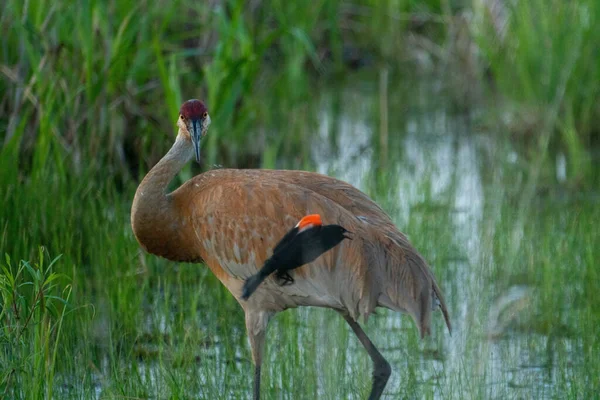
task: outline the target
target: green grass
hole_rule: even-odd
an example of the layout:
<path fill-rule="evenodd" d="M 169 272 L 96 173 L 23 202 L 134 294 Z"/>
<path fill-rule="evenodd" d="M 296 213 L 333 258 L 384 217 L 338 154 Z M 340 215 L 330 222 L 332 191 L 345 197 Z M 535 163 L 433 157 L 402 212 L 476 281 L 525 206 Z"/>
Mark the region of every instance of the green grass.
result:
<path fill-rule="evenodd" d="M 57 357 L 60 347 L 64 346 L 62 326 L 65 317 L 73 311 L 68 308 L 72 289 L 71 286 L 59 283 L 62 277 L 52 271 L 58 257 L 45 266 L 44 251 L 40 248 L 38 262 L 33 265 L 24 259 L 14 266 L 7 253 L 0 277 L 0 290 L 2 301 L 0 308 L 0 320 L 3 326 L 0 342 L 2 347 L 0 354 L 0 360 L 3 367 L 0 382 L 3 397 L 19 397 L 22 393 L 21 388 L 27 388 L 29 398 L 52 398 L 54 394 L 55 372 Z"/>
<path fill-rule="evenodd" d="M 557 147 L 564 149 L 568 155 L 568 173 L 570 181 L 585 184 L 592 173 L 593 163 L 585 149 L 590 149 L 593 137 L 598 137 L 598 130 L 592 122 L 598 118 L 597 98 L 600 94 L 600 71 L 597 66 L 600 8 L 598 2 L 591 0 L 571 2 L 533 0 L 524 2 L 504 2 L 505 25 L 503 29 L 495 28 L 501 23 L 484 7 L 479 8 L 472 28 L 483 59 L 488 66 L 499 94 L 506 99 L 506 109 L 501 110 L 511 117 L 504 119 L 513 134 L 534 143 L 544 136 L 551 134 Z M 534 154 L 538 152 L 536 145 L 529 147 Z"/>
<path fill-rule="evenodd" d="M 169 134 L 180 103 L 190 97 L 206 98 L 216 122 L 205 153 L 206 165 L 220 163 L 259 166 L 264 153 L 292 157 L 296 146 L 306 142 L 297 130 L 284 137 L 269 132 L 248 134 L 252 126 L 279 127 L 281 118 L 306 120 L 306 103 L 311 101 L 315 76 L 331 80 L 343 78 L 351 65 L 360 64 L 378 72 L 388 70 L 401 75 L 407 65 L 428 71 L 430 64 L 443 69 L 457 65 L 443 85 L 462 93 L 464 86 L 487 87 L 484 68 L 490 71 L 498 95 L 508 100 L 501 108 L 511 114 L 508 129 L 536 138 L 548 131 L 553 133 L 553 143 L 568 151 L 568 179 L 585 182 L 592 169 L 587 150 L 596 134 L 593 122 L 597 117 L 598 77 L 596 47 L 598 7 L 593 0 L 547 7 L 543 1 L 507 4 L 504 11 L 509 22 L 504 38 L 499 40 L 486 8 L 476 8 L 465 29 L 463 14 L 471 12 L 469 1 L 447 0 L 366 0 L 349 2 L 319 0 L 306 7 L 281 0 L 258 1 L 250 11 L 241 0 L 225 0 L 212 6 L 204 2 L 162 1 L 141 5 L 131 1 L 87 1 L 74 6 L 67 2 L 24 2 L 5 1 L 0 22 L 4 37 L 0 59 L 1 126 L 3 142 L 18 136 L 20 151 L 27 160 L 54 140 L 71 156 L 76 169 L 87 154 L 95 154 L 101 166 L 107 166 L 121 179 L 148 167 L 163 151 L 152 145 Z M 494 115 L 488 123 L 496 125 L 499 117 Z M 530 15 L 542 16 L 530 23 Z M 456 102 L 465 102 L 464 97 L 456 96 Z"/>
<path fill-rule="evenodd" d="M 316 1 L 306 8 L 284 0 L 263 1 L 251 12 L 239 1 L 224 1 L 212 9 L 203 2 L 80 2 L 21 2 L 9 0 L 2 5 L 0 67 L 0 276 L 0 398 L 241 398 L 249 393 L 252 371 L 241 308 L 203 265 L 169 263 L 141 251 L 131 232 L 128 213 L 138 180 L 171 145 L 179 102 L 190 97 L 206 98 L 214 122 L 203 150 L 204 170 L 213 165 L 317 169 L 348 180 L 364 189 L 385 208 L 432 265 L 448 300 L 456 330 L 449 338 L 437 313 L 432 338 L 420 342 L 410 319 L 384 310 L 371 318 L 366 328 L 395 369 L 386 393 L 389 398 L 591 398 L 599 389 L 598 334 L 598 201 L 591 152 L 599 77 L 596 46 L 598 6 L 593 0 L 545 7 L 542 2 L 518 2 L 507 9 L 512 24 L 501 44 L 473 18 L 468 27 L 481 53 L 477 68 L 489 67 L 496 91 L 473 106 L 475 126 L 456 112 L 456 97 L 447 92 L 453 73 L 431 76 L 420 71 L 422 51 L 435 64 L 448 65 L 455 55 L 454 24 L 471 3 L 456 1 Z M 370 383 L 370 361 L 342 320 L 333 311 L 308 309 L 280 313 L 270 325 L 263 384 L 265 398 L 366 398 Z M 533 128 L 514 141 L 516 129 L 499 116 L 496 109 L 535 114 Z M 555 185 L 553 158 L 560 151 L 567 151 L 569 187 Z M 360 72 L 351 72 L 353 49 L 370 64 Z M 200 171 L 191 166 L 181 173 L 179 182 Z M 531 13 L 542 16 L 528 24 Z"/>

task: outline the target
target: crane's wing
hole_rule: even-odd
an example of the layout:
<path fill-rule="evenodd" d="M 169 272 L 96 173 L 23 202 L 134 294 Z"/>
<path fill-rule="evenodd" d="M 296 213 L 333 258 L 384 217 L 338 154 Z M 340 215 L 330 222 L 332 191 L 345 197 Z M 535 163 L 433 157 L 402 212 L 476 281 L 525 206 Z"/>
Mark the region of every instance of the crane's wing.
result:
<path fill-rule="evenodd" d="M 409 242 L 406 236 L 400 232 L 385 211 L 365 194 L 346 182 L 324 175 L 303 171 L 283 171 L 273 170 L 265 172 L 274 176 L 278 179 L 290 183 L 294 183 L 317 193 L 333 201 L 350 212 L 355 216 L 372 227 L 372 233 L 378 237 L 380 246 L 374 253 L 385 254 L 385 258 L 391 260 L 388 264 L 392 266 L 392 270 L 388 271 L 391 281 L 401 286 L 399 280 L 410 280 L 409 275 L 424 275 L 431 283 L 434 304 L 439 302 L 439 306 L 443 314 L 448 330 L 452 330 L 449 315 L 443 295 L 429 267 L 425 261 Z"/>
<path fill-rule="evenodd" d="M 306 214 L 318 212 L 326 223 L 338 223 L 354 233 L 357 239 L 326 253 L 320 263 L 324 268 L 300 268 L 295 272 L 296 282 L 292 289 L 300 288 L 298 278 L 310 281 L 315 294 L 306 296 L 320 296 L 324 301 L 333 298 L 349 310 L 352 316 L 369 315 L 378 304 L 412 314 L 422 333 L 428 332 L 431 307 L 438 299 L 449 329 L 450 324 L 443 296 L 427 264 L 383 210 L 365 194 L 345 182 L 323 175 L 301 171 L 263 170 L 233 170 L 221 169 L 207 172 L 190 180 L 172 194 L 179 206 L 188 209 L 198 240 L 203 244 L 202 257 L 210 265 L 223 265 L 224 275 L 218 277 L 223 281 L 229 277 L 242 281 L 257 272 L 279 240 L 288 232 L 286 228 L 293 225 Z"/>

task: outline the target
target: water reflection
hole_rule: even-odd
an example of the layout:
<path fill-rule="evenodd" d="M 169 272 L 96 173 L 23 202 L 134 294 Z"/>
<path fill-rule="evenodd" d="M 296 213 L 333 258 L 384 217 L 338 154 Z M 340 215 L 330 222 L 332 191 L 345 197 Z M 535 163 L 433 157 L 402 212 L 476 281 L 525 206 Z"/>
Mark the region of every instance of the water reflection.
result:
<path fill-rule="evenodd" d="M 539 361 L 546 356 L 530 352 L 532 345 L 543 347 L 548 338 L 542 336 L 532 340 L 529 334 L 505 335 L 511 316 L 523 312 L 529 305 L 530 288 L 523 286 L 510 288 L 508 292 L 493 296 L 494 284 L 485 278 L 494 262 L 489 241 L 493 240 L 499 213 L 496 206 L 502 202 L 502 193 L 483 189 L 494 182 L 484 182 L 480 166 L 488 162 L 490 143 L 473 133 L 467 117 L 449 115 L 444 108 L 430 105 L 426 109 L 390 120 L 390 134 L 401 138 L 398 146 L 390 151 L 396 153 L 389 171 L 388 210 L 398 225 L 410 238 L 412 233 L 403 227 L 415 227 L 414 221 L 425 220 L 416 214 L 438 207 L 451 226 L 452 238 L 438 238 L 424 229 L 416 234 L 428 235 L 434 244 L 427 248 L 435 253 L 435 241 L 457 248 L 453 256 L 435 257 L 445 265 L 436 265 L 437 278 L 446 295 L 454 326 L 453 337 L 441 330 L 437 331 L 438 337 L 420 343 L 421 359 L 411 361 L 406 345 L 416 333 L 409 318 L 388 311 L 371 323 L 370 333 L 392 363 L 395 370 L 385 392 L 392 396 L 422 397 L 406 391 L 406 379 L 411 377 L 430 389 L 436 398 L 462 398 L 461 393 L 473 394 L 478 386 L 483 398 L 530 397 L 551 394 L 552 376 L 556 374 L 552 365 Z M 319 140 L 314 146 L 312 154 L 319 172 L 336 176 L 369 193 L 369 184 L 376 155 L 374 148 L 377 133 L 367 111 L 373 108 L 373 104 L 364 104 L 366 97 L 344 92 L 341 98 L 348 99 L 337 116 L 339 120 L 332 123 L 332 115 L 325 110 L 320 117 Z M 357 355 L 363 350 L 354 340 L 350 340 L 347 353 L 349 374 L 356 374 L 355 364 L 365 360 Z M 456 388 L 457 377 L 469 383 L 468 387 Z M 320 109 L 329 110 L 329 100 L 326 96 Z M 422 96 L 434 96 L 430 91 L 415 91 Z M 427 104 L 423 99 L 413 99 L 416 103 Z M 441 320 L 441 313 L 433 316 Z M 500 336 L 504 340 L 490 340 Z M 331 135 L 336 143 L 331 144 Z"/>

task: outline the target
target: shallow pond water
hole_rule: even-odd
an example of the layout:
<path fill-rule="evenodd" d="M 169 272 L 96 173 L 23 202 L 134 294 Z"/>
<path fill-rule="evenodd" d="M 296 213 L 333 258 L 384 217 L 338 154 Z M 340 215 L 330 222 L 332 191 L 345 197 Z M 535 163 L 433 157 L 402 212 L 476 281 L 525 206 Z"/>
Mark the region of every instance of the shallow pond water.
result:
<path fill-rule="evenodd" d="M 425 104 L 423 108 L 402 117 L 397 125 L 392 121 L 391 134 L 398 139 L 387 151 L 394 156 L 385 175 L 390 187 L 380 192 L 388 204 L 395 202 L 392 217 L 409 238 L 424 235 L 418 242 L 426 241 L 432 250 L 443 254 L 434 264 L 438 281 L 444 290 L 451 312 L 454 332 L 451 337 L 443 328 L 435 331 L 436 338 L 419 345 L 422 352 L 415 367 L 411 365 L 417 386 L 430 386 L 434 398 L 454 397 L 446 388 L 458 375 L 480 387 L 484 398 L 537 397 L 544 393 L 552 394 L 554 366 L 545 361 L 547 354 L 531 351 L 531 345 L 545 347 L 548 338 L 540 335 L 533 338 L 527 333 L 509 334 L 510 321 L 499 320 L 506 312 L 523 313 L 529 309 L 532 290 L 526 285 L 507 287 L 504 293 L 495 293 L 494 283 L 482 278 L 482 269 L 494 263 L 493 255 L 484 253 L 490 249 L 482 246 L 484 218 L 495 219 L 500 210 L 484 209 L 484 203 L 502 205 L 504 193 L 493 189 L 494 182 L 487 182 L 480 167 L 484 163 L 495 162 L 502 171 L 502 159 L 493 161 L 489 149 L 495 139 L 476 133 L 465 115 L 452 116 L 441 106 L 427 104 L 426 99 L 418 99 L 416 103 Z M 334 157 L 326 148 L 330 133 L 326 127 L 331 126 L 325 111 L 318 135 L 324 143 L 315 145 L 313 155 L 317 162 L 317 170 L 322 173 L 330 173 L 366 191 L 377 153 L 370 145 L 377 137 L 377 128 L 360 117 L 367 114 L 354 111 L 340 114 L 336 136 L 339 153 Z M 396 369 L 407 368 L 406 351 L 398 336 L 416 334 L 411 322 L 406 316 L 386 311 L 382 317 L 376 317 L 370 332 L 374 341 L 383 349 Z M 397 370 L 388 383 L 386 394 L 391 397 L 407 395 L 402 375 Z M 427 234 L 428 228 L 422 226 L 415 232 L 401 228 L 429 218 L 428 224 L 447 224 L 443 227 L 435 227 L 434 231 L 451 232 L 451 237 L 436 237 L 435 233 Z M 351 352 L 361 353 L 360 345 L 350 340 Z M 516 153 L 512 152 L 505 157 L 506 163 L 515 162 Z M 420 91 L 422 96 L 434 96 L 434 92 Z M 412 395 L 420 398 L 418 387 Z M 433 316 L 441 321 L 441 313 Z M 357 94 L 361 102 L 366 98 Z M 445 214 L 437 219 L 436 214 Z"/>

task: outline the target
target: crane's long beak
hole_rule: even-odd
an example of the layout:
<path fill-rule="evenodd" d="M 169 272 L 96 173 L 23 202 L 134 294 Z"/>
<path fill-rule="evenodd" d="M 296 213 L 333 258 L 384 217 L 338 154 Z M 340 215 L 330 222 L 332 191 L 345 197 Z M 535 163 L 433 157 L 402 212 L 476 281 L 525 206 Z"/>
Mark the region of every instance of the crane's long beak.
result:
<path fill-rule="evenodd" d="M 200 163 L 200 141 L 202 137 L 202 131 L 203 119 L 192 119 L 192 126 L 191 137 L 194 148 L 195 155 L 197 163 Z"/>

